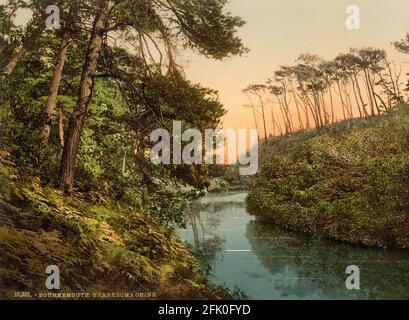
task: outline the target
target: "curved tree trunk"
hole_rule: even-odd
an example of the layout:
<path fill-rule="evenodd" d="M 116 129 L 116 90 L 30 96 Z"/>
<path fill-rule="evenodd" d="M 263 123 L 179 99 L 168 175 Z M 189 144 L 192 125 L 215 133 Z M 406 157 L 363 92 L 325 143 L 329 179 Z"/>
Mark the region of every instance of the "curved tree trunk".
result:
<path fill-rule="evenodd" d="M 357 90 L 358 95 L 361 102 L 363 115 L 366 117 L 369 115 L 367 109 L 366 110 L 366 105 L 363 99 L 361 91 L 361 87 L 360 87 L 358 78 L 356 74 L 354 74 L 354 77 Z"/>
<path fill-rule="evenodd" d="M 63 149 L 64 145 L 64 134 L 63 117 L 63 108 L 62 104 L 58 104 L 58 128 L 60 145 Z"/>
<path fill-rule="evenodd" d="M 371 111 L 371 115 L 374 116 L 375 114 L 375 107 L 374 103 L 373 98 L 374 97 L 371 91 L 370 79 L 369 78 L 368 72 L 365 68 L 364 70 L 365 82 L 367 90 L 368 98 L 370 102 Z"/>
<path fill-rule="evenodd" d="M 45 24 L 43 21 L 44 16 L 40 18 L 30 22 L 29 26 L 27 28 L 27 32 L 25 35 L 20 48 L 17 52 L 5 66 L 2 71 L 2 78 L 4 79 L 11 75 L 15 69 L 18 63 L 26 54 L 33 45 L 33 44 L 41 35 L 45 29 Z M 29 32 L 31 28 L 32 32 Z"/>
<path fill-rule="evenodd" d="M 332 91 L 332 85 L 330 84 L 328 84 L 329 94 L 330 98 L 331 114 L 331 123 L 334 124 L 335 122 L 335 118 L 334 103 Z"/>
<path fill-rule="evenodd" d="M 363 118 L 363 115 L 360 103 L 359 103 L 356 87 L 355 82 L 353 77 L 351 75 L 351 79 L 352 87 L 354 95 L 358 110 L 360 118 Z"/>
<path fill-rule="evenodd" d="M 109 0 L 101 0 L 99 3 L 99 8 L 95 19 L 91 36 L 88 48 L 86 60 L 84 65 L 80 84 L 79 97 L 75 108 L 69 122 L 60 168 L 60 182 L 62 189 L 66 192 L 71 192 L 74 184 L 74 173 L 76 160 L 79 147 L 80 139 L 86 116 L 92 96 L 93 85 L 94 83 L 93 78 L 97 68 L 97 63 L 102 45 L 104 35 L 108 26 L 109 14 Z"/>
<path fill-rule="evenodd" d="M 23 47 L 17 52 L 17 53 L 8 63 L 4 68 L 3 71 L 3 76 L 6 77 L 10 75 L 14 70 L 16 67 L 18 63 L 24 56 L 27 52 L 28 51 L 27 48 Z"/>
<path fill-rule="evenodd" d="M 42 128 L 40 136 L 41 142 L 45 144 L 48 143 L 52 122 L 53 114 L 56 107 L 59 90 L 59 88 L 61 81 L 68 48 L 70 39 L 69 31 L 65 31 L 62 38 L 59 50 L 57 56 L 56 63 L 52 79 L 50 86 L 49 93 L 45 107 L 44 111 L 47 118 Z"/>
<path fill-rule="evenodd" d="M 56 108 L 58 95 L 62 77 L 63 73 L 64 66 L 68 49 L 71 39 L 72 35 L 72 31 L 74 27 L 76 21 L 78 6 L 81 0 L 75 0 L 71 5 L 69 10 L 67 22 L 62 33 L 60 46 L 56 56 L 55 66 L 54 71 L 49 90 L 49 94 L 47 100 L 44 110 L 46 120 L 41 130 L 40 139 L 44 144 L 48 143 L 53 118 L 53 114 Z"/>
<path fill-rule="evenodd" d="M 341 100 L 342 109 L 343 115 L 343 119 L 346 120 L 346 115 L 345 108 L 346 110 L 345 105 L 344 98 L 343 98 L 341 86 L 339 81 L 337 81 L 337 85 L 339 92 L 339 96 Z"/>
<path fill-rule="evenodd" d="M 266 141 L 268 136 L 267 129 L 266 121 L 265 108 L 264 103 L 261 97 L 259 96 L 258 96 L 261 106 L 263 122 L 264 132 L 266 134 L 264 134 Z"/>

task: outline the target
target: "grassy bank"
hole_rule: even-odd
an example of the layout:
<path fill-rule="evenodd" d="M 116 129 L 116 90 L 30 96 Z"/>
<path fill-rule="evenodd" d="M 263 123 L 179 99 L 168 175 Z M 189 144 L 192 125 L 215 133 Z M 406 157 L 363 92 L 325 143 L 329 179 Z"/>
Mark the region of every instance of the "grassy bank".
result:
<path fill-rule="evenodd" d="M 152 222 L 141 212 L 135 212 L 112 202 L 97 193 L 79 193 L 74 197 L 63 197 L 60 192 L 52 188 L 42 186 L 37 178 L 23 183 L 13 167 L 4 156 L 0 159 L 0 298 L 13 298 L 15 291 L 30 291 L 32 295 L 39 292 L 47 292 L 45 281 L 47 277 L 46 270 L 47 265 L 58 265 L 61 275 L 61 292 L 136 293 L 155 293 L 156 298 L 187 299 L 215 299 L 226 297 L 226 293 L 210 287 L 201 274 L 196 261 L 169 229 Z"/>
<path fill-rule="evenodd" d="M 345 121 L 325 128 L 319 133 L 314 130 L 298 133 L 290 137 L 273 138 L 267 142 L 262 156 L 263 166 L 252 182 L 248 199 L 249 211 L 258 217 L 272 222 L 285 228 L 318 236 L 361 245 L 400 248 L 409 248 L 409 106 L 404 105 L 387 115 L 361 120 Z"/>

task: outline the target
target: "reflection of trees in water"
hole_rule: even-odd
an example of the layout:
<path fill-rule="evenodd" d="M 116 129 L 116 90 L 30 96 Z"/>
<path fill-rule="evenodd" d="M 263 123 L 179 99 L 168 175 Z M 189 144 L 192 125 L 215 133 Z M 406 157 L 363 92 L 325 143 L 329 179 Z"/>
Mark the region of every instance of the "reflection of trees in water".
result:
<path fill-rule="evenodd" d="M 224 211 L 231 211 L 233 212 L 237 210 L 235 209 L 242 209 L 246 207 L 244 203 L 242 202 L 233 201 L 217 202 L 202 202 L 196 201 L 198 202 L 193 202 L 192 205 L 195 206 L 199 207 L 199 210 L 205 212 L 215 214 Z"/>
<path fill-rule="evenodd" d="M 196 255 L 204 264 L 203 269 L 204 267 L 206 273 L 209 273 L 212 265 L 216 257 L 217 253 L 221 251 L 225 240 L 213 232 L 220 224 L 220 219 L 218 219 L 216 215 L 207 216 L 206 221 L 206 225 L 203 221 L 201 216 L 202 212 L 202 205 L 198 202 L 188 202 L 186 206 L 186 225 L 190 226 L 192 230 L 194 251 Z"/>
<path fill-rule="evenodd" d="M 247 224 L 246 236 L 249 240 L 253 251 L 265 267 L 273 274 L 282 274 L 286 276 L 272 286 L 286 294 L 301 297 L 311 296 L 315 293 L 328 298 L 350 298 L 355 297 L 375 299 L 409 298 L 409 253 L 387 251 L 376 249 L 360 248 L 328 241 L 313 239 L 284 231 L 267 224 L 256 221 L 252 221 Z M 361 273 L 361 291 L 350 291 L 345 288 L 345 281 L 347 277 L 345 270 L 347 265 L 359 265 Z"/>
<path fill-rule="evenodd" d="M 204 203 L 199 201 L 186 202 L 186 220 L 185 224 L 192 227 L 194 246 L 196 247 L 200 244 L 206 241 L 206 237 L 218 237 L 216 234 L 218 226 L 220 226 L 221 220 L 217 213 L 225 211 L 237 211 L 235 210 L 245 208 L 245 204 L 242 202 L 208 202 Z M 207 221 L 203 222 L 202 217 Z"/>

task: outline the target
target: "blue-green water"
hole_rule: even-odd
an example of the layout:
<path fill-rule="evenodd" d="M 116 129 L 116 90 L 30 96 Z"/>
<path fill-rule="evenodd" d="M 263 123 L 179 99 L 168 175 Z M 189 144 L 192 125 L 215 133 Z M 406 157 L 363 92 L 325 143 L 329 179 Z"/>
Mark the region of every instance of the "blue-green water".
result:
<path fill-rule="evenodd" d="M 190 203 L 186 215 L 186 229 L 177 230 L 180 237 L 192 245 L 208 263 L 212 268 L 210 280 L 217 285 L 223 285 L 232 290 L 238 289 L 250 299 L 409 299 L 409 253 L 357 247 L 323 240 L 318 240 L 281 230 L 269 224 L 256 221 L 246 210 L 245 193 L 222 193 L 211 195 Z M 357 265 L 360 270 L 360 290 L 348 290 L 345 283 L 348 276 L 345 272 L 348 265 Z"/>

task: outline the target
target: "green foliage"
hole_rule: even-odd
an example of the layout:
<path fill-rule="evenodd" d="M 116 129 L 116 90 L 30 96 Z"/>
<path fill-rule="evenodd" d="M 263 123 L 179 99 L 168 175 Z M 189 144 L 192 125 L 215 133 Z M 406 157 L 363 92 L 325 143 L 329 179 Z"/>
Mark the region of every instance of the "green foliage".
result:
<path fill-rule="evenodd" d="M 179 0 L 174 0 L 173 3 L 175 12 L 178 11 L 177 15 L 177 22 L 188 41 L 188 44 L 197 49 L 201 54 L 213 57 L 219 59 L 223 58 L 229 55 L 234 55 L 241 54 L 247 51 L 243 46 L 241 39 L 235 36 L 238 27 L 244 26 L 245 22 L 239 17 L 230 15 L 223 12 L 225 1 L 215 0 L 201 1 Z"/>
<path fill-rule="evenodd" d="M 217 293 L 208 289 L 198 270 L 197 263 L 175 236 L 167 229 L 153 222 L 143 214 L 115 204 L 94 192 L 79 194 L 74 198 L 63 197 L 59 192 L 49 188 L 42 188 L 39 184 L 20 183 L 14 167 L 0 165 L 1 187 L 0 198 L 0 218 L 2 222 L 0 229 L 0 297 L 12 296 L 15 290 L 28 290 L 34 293 L 41 291 L 44 286 L 45 270 L 50 263 L 60 266 L 63 292 L 156 292 L 159 297 L 177 297 L 182 294 L 192 297 L 215 298 Z M 183 288 L 172 290 L 178 277 L 183 277 Z M 168 277 L 164 278 L 163 269 L 167 269 Z"/>
<path fill-rule="evenodd" d="M 13 168 L 0 167 L 2 175 L 0 201 L 0 250 L 0 289 L 32 290 L 42 287 L 45 261 L 52 260 L 63 269 L 67 290 L 103 289 L 111 291 L 117 288 L 129 291 L 155 289 L 159 286 L 164 295 L 175 296 L 182 294 L 173 290 L 175 280 L 184 277 L 180 290 L 189 297 L 193 294 L 216 297 L 207 288 L 193 259 L 165 226 L 181 222 L 186 199 L 198 195 L 198 190 L 208 186 L 208 168 L 204 166 L 153 166 L 148 156 L 151 132 L 157 128 L 170 127 L 172 120 L 181 120 L 186 128 L 216 128 L 225 112 L 215 91 L 187 81 L 174 59 L 176 48 L 181 45 L 195 49 L 204 55 L 218 59 L 246 52 L 240 39 L 236 36 L 237 28 L 244 24 L 241 19 L 224 12 L 224 1 L 145 1 L 141 4 L 134 1 L 115 1 L 109 12 L 109 29 L 121 38 L 122 44 L 104 41 L 99 55 L 90 102 L 84 127 L 80 131 L 79 155 L 75 159 L 75 197 L 66 198 L 51 187 L 57 185 L 64 132 L 71 118 L 77 116 L 78 91 L 91 32 L 89 28 L 98 5 L 91 1 L 74 2 L 62 0 L 57 3 L 61 11 L 62 28 L 56 32 L 44 29 L 45 8 L 54 2 L 50 0 L 30 1 L 6 1 L 6 5 L 0 5 L 0 66 L 1 70 L 16 56 L 17 65 L 0 76 L 0 156 L 11 154 L 5 162 Z M 52 78 L 55 73 L 56 57 L 61 57 L 62 38 L 69 40 L 62 78 L 54 87 L 58 87 L 58 114 L 46 116 L 45 108 Z M 14 25 L 14 11 L 23 8 L 31 10 L 34 15 L 24 28 Z M 52 119 L 48 144 L 39 143 L 41 128 Z M 71 145 L 67 138 L 64 146 Z"/>
<path fill-rule="evenodd" d="M 286 228 L 328 238 L 371 246 L 409 248 L 409 216 L 409 194 L 406 187 L 409 177 L 409 106 L 403 105 L 399 110 L 387 115 L 382 121 L 375 121 L 369 126 L 342 133 L 318 135 L 304 140 L 281 154 L 270 154 L 270 161 L 266 162 L 252 183 L 248 201 L 251 212 L 261 218 L 266 219 Z"/>
<path fill-rule="evenodd" d="M 29 176 L 36 175 L 44 178 L 44 181 L 50 181 L 50 173 L 55 172 L 58 161 L 56 151 L 56 147 L 52 145 L 44 146 L 39 141 L 39 125 L 43 120 L 43 116 L 41 111 L 45 98 L 43 95 L 44 89 L 48 82 L 48 77 L 46 75 L 37 77 L 16 77 L 5 86 L 5 96 L 7 101 L 0 112 L 0 120 L 2 124 L 0 131 L 1 135 L 0 146 L 0 150 L 6 150 L 12 154 L 13 160 L 25 174 Z"/>

